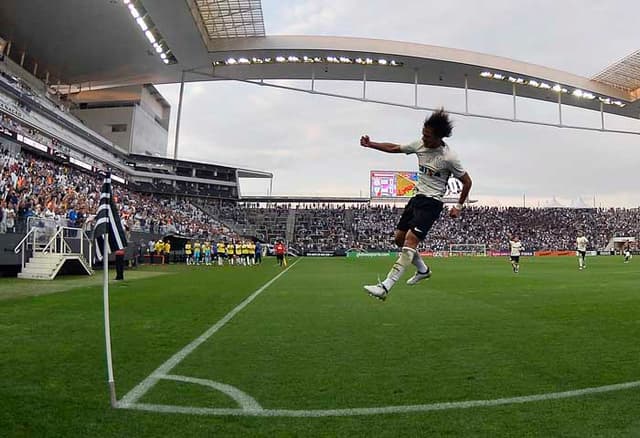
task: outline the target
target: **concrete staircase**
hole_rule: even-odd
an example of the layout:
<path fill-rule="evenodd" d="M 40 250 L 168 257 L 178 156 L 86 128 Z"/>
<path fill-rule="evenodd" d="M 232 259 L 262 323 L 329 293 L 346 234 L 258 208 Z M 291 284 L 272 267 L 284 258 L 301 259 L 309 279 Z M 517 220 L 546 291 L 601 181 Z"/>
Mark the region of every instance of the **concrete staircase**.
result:
<path fill-rule="evenodd" d="M 34 252 L 34 254 L 25 265 L 21 273 L 17 274 L 19 278 L 32 279 L 50 280 L 54 279 L 59 272 L 63 271 L 67 274 L 84 274 L 93 275 L 93 270 L 82 254 L 78 253 L 52 253 Z"/>

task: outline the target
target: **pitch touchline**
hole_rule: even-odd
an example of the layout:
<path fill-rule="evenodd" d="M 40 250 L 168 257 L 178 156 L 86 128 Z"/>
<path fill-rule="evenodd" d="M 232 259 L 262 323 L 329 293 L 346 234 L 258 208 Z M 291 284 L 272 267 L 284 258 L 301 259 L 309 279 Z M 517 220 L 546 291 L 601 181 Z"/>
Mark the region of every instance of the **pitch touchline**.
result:
<path fill-rule="evenodd" d="M 273 283 L 299 262 L 298 260 L 281 272 L 257 290 L 248 297 L 200 336 L 174 355 L 149 375 L 146 379 L 141 382 L 128 393 L 117 403 L 117 407 L 122 408 L 126 408 L 135 403 L 157 383 L 160 379 L 165 377 L 176 366 L 198 347 L 229 322 L 232 318 L 249 304 L 259 295 Z"/>

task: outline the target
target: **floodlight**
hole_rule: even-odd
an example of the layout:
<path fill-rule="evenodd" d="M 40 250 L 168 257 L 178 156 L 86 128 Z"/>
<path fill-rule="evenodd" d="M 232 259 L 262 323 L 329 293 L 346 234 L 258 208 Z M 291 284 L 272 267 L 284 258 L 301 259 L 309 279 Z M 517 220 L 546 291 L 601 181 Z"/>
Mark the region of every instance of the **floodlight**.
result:
<path fill-rule="evenodd" d="M 379 59 L 378 62 L 379 65 L 387 65 L 387 63 L 388 63 L 386 59 Z"/>
<path fill-rule="evenodd" d="M 250 61 L 246 58 L 239 58 L 238 61 L 239 64 L 250 64 Z"/>
<path fill-rule="evenodd" d="M 136 19 L 140 17 L 140 13 L 138 11 L 134 6 L 133 4 L 129 4 L 128 6 L 131 14 Z"/>
<path fill-rule="evenodd" d="M 529 80 L 528 82 L 528 86 L 529 85 L 533 87 L 539 87 L 540 83 L 535 80 Z"/>
<path fill-rule="evenodd" d="M 481 72 L 480 76 L 486 78 L 490 78 L 494 75 L 492 73 L 487 71 L 482 71 L 484 72 Z"/>
<path fill-rule="evenodd" d="M 166 60 L 167 56 L 165 53 L 161 53 L 160 56 L 160 58 L 164 60 L 165 58 Z"/>
<path fill-rule="evenodd" d="M 278 56 L 275 58 L 276 62 L 285 62 L 286 60 L 287 59 L 283 56 Z"/>
<path fill-rule="evenodd" d="M 505 76 L 501 74 L 497 73 L 496 72 L 493 76 L 494 79 L 501 80 L 505 79 Z"/>
<path fill-rule="evenodd" d="M 136 21 L 140 27 L 143 31 L 147 31 L 148 30 L 148 26 L 147 25 L 142 17 L 138 17 L 137 19 L 136 17 Z"/>
<path fill-rule="evenodd" d="M 544 82 L 541 82 L 539 88 L 544 89 L 551 89 L 552 87 L 548 84 Z"/>
<path fill-rule="evenodd" d="M 578 97 L 582 97 L 583 95 L 583 91 L 579 89 L 575 89 L 572 93 L 572 95 Z"/>
<path fill-rule="evenodd" d="M 289 56 L 288 59 L 289 62 L 298 62 L 301 60 L 296 56 Z"/>
<path fill-rule="evenodd" d="M 236 64 L 237 62 L 238 61 L 234 58 L 228 58 L 226 61 L 227 64 L 232 65 Z"/>
<path fill-rule="evenodd" d="M 156 41 L 156 40 L 153 34 L 150 30 L 144 31 L 147 38 L 151 43 L 155 43 Z"/>

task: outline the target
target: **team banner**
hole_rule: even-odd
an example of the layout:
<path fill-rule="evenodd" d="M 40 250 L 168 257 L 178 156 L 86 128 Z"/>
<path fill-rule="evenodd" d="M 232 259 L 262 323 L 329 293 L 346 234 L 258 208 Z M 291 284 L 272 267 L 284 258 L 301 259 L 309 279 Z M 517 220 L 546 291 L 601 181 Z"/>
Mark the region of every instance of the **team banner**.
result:
<path fill-rule="evenodd" d="M 418 172 L 414 171 L 370 170 L 370 198 L 412 198 L 416 193 L 416 187 L 419 177 Z M 454 196 L 458 195 L 462 188 L 462 184 L 458 179 L 451 177 L 448 182 L 447 189 L 445 197 Z"/>

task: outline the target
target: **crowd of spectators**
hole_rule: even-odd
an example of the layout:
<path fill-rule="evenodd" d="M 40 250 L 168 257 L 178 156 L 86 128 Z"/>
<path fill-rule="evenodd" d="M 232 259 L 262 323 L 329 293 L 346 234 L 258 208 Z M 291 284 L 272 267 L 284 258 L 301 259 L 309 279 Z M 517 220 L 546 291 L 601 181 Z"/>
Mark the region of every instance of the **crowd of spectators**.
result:
<path fill-rule="evenodd" d="M 590 249 L 603 249 L 613 237 L 640 237 L 640 209 L 584 209 L 550 208 L 484 207 L 468 207 L 459 219 L 450 219 L 446 206 L 440 220 L 435 223 L 426 240 L 421 244 L 420 250 L 445 251 L 453 244 L 485 244 L 487 250 L 504 251 L 508 249 L 508 234 L 518 235 L 528 250 L 574 250 L 577 230 L 584 230 L 590 241 Z M 393 235 L 403 207 L 366 204 L 350 206 L 343 205 L 313 204 L 302 205 L 282 204 L 267 207 L 248 204 L 220 208 L 216 213 L 228 221 L 235 222 L 246 229 L 255 226 L 259 234 L 265 231 L 263 224 L 280 224 L 276 231 L 266 235 L 258 234 L 269 242 L 283 236 L 289 241 L 289 246 L 301 252 L 316 251 L 333 251 L 337 249 L 356 249 L 364 251 L 381 251 L 396 250 Z M 293 232 L 286 233 L 286 221 L 281 218 L 293 217 Z"/>
<path fill-rule="evenodd" d="M 0 232 L 25 233 L 29 218 L 36 218 L 52 222 L 57 226 L 64 226 L 82 228 L 94 216 L 99 202 L 102 177 L 22 151 L 18 152 L 6 150 L 0 150 L 0 162 L 2 166 L 0 173 Z M 230 230 L 192 205 L 189 201 L 162 198 L 149 194 L 136 193 L 124 186 L 113 184 L 113 197 L 127 228 L 132 231 L 140 231 L 161 234 L 173 233 L 207 237 L 223 234 L 231 234 Z"/>

